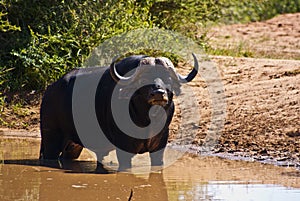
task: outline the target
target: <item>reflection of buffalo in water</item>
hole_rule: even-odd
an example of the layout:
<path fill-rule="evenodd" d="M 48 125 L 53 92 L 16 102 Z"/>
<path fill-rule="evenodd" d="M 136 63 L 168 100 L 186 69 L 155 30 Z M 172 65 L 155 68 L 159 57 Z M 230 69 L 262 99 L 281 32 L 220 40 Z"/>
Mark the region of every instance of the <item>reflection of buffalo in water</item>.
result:
<path fill-rule="evenodd" d="M 128 174 L 122 173 L 99 175 L 96 169 L 97 163 L 93 161 L 42 161 L 30 159 L 22 159 L 20 160 L 4 160 L 0 166 L 2 174 L 0 178 L 1 185 L 0 192 L 0 200 L 64 200 L 128 200 L 131 190 L 133 191 L 132 200 L 168 200 L 168 195 L 166 185 L 164 180 L 163 173 L 153 173 L 137 176 L 133 174 Z"/>
<path fill-rule="evenodd" d="M 100 145 L 97 147 L 86 147 L 97 153 L 98 162 L 115 147 L 117 148 L 117 157 L 121 168 L 131 167 L 131 159 L 134 154 L 150 152 L 151 165 L 163 165 L 163 154 L 167 141 L 169 133 L 169 127 L 174 111 L 173 94 L 179 95 L 180 91 L 180 84 L 192 81 L 198 72 L 198 61 L 193 53 L 194 61 L 194 68 L 186 77 L 182 76 L 176 72 L 174 66 L 170 60 L 164 57 L 131 56 L 124 59 L 117 63 L 113 62 L 110 67 L 102 68 L 97 67 L 89 68 L 75 69 L 48 87 L 43 98 L 41 108 L 41 134 L 42 138 L 40 155 L 41 159 L 76 159 L 80 154 L 83 146 L 84 146 L 76 130 L 74 123 L 72 109 L 72 96 L 75 80 L 83 77 L 87 80 L 96 76 L 101 77 L 95 95 L 95 109 L 98 121 L 100 126 L 110 143 L 96 142 Z M 148 130 L 148 138 L 128 136 L 119 128 L 114 120 L 111 107 L 113 92 L 116 86 L 120 86 L 118 98 L 120 102 L 130 98 L 129 107 L 130 117 L 136 126 L 144 128 L 151 124 L 149 114 L 150 108 L 155 105 L 159 105 L 164 109 L 166 116 L 164 120 L 165 124 L 159 133 L 153 136 L 151 129 Z M 130 91 L 134 86 L 137 89 L 131 97 L 126 96 L 126 92 Z M 154 111 L 154 116 L 161 116 Z M 150 84 L 143 85 L 143 82 Z"/>

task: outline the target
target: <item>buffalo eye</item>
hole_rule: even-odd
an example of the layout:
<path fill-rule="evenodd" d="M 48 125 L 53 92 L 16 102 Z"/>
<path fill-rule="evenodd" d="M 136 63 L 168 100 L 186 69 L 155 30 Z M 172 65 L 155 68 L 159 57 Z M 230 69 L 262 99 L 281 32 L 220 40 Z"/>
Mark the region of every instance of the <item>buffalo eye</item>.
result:
<path fill-rule="evenodd" d="M 144 78 L 140 78 L 138 81 L 139 86 L 142 86 L 147 84 L 148 82 L 148 80 Z"/>

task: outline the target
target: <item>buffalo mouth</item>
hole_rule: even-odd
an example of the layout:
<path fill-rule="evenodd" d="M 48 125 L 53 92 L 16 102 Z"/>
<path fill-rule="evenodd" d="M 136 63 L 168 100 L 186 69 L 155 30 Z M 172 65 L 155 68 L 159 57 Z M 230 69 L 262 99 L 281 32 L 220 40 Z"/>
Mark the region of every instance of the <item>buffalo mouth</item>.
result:
<path fill-rule="evenodd" d="M 150 105 L 154 105 L 165 106 L 167 105 L 168 99 L 165 97 L 161 98 L 163 99 L 152 99 L 148 100 L 148 102 Z"/>

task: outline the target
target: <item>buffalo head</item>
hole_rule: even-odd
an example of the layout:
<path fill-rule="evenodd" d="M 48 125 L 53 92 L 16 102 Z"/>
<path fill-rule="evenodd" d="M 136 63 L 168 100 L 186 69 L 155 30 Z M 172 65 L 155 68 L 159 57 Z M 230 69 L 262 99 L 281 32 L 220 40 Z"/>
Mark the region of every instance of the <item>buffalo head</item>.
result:
<path fill-rule="evenodd" d="M 196 57 L 193 53 L 194 63 L 194 67 L 191 71 L 187 76 L 183 76 L 176 72 L 175 68 L 173 64 L 168 58 L 164 57 L 146 57 L 141 59 L 137 67 L 134 72 L 129 76 L 124 76 L 119 74 L 114 60 L 110 66 L 110 73 L 112 77 L 116 82 L 122 86 L 120 90 L 120 97 L 125 98 L 130 98 L 127 96 L 127 92 L 130 89 L 135 88 L 137 89 L 131 98 L 138 101 L 144 103 L 146 102 L 150 105 L 155 105 L 166 106 L 171 103 L 174 92 L 178 96 L 180 93 L 180 87 L 182 83 L 186 83 L 192 81 L 195 77 L 198 71 L 198 62 Z"/>

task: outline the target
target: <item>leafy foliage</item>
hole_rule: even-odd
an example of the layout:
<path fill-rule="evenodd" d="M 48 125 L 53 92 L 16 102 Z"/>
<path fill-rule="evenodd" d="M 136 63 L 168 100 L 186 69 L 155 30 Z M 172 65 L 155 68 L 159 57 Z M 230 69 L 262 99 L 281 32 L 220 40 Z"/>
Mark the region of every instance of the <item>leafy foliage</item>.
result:
<path fill-rule="evenodd" d="M 1 54 L 1 61 L 2 67 L 0 67 L 2 72 L 6 69 L 10 69 L 10 72 L 3 77 L 5 90 L 38 89 L 42 89 L 50 83 L 57 79 L 70 69 L 81 65 L 84 60 L 89 54 L 91 49 L 106 39 L 111 37 L 116 34 L 132 29 L 140 27 L 151 27 L 147 20 L 148 16 L 142 10 L 142 8 L 135 6 L 135 1 L 112 1 L 109 3 L 102 1 L 44 1 L 24 0 L 22 1 L 7 1 L 8 18 L 11 19 L 11 23 L 21 27 L 21 33 L 13 32 L 7 33 L 1 33 L 1 41 L 4 45 L 0 48 Z"/>

